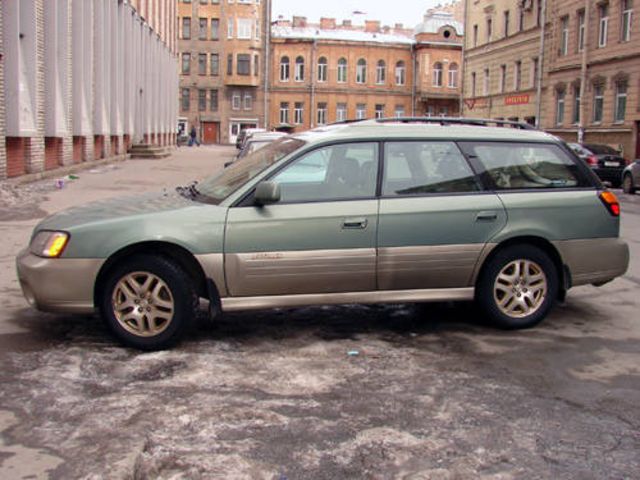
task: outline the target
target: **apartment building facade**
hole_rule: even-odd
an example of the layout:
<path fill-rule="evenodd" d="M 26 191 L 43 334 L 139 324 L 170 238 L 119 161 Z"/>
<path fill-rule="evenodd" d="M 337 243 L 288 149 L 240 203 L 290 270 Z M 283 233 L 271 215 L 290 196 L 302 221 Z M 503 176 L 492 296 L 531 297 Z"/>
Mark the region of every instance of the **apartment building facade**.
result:
<path fill-rule="evenodd" d="M 544 97 L 543 107 L 546 113 L 543 122 L 544 129 L 573 142 L 596 143 L 607 144 L 621 150 L 626 159 L 640 158 L 640 32 L 633 0 L 566 0 L 548 2 L 548 35 L 546 39 L 545 56 L 548 63 L 546 82 L 550 93 Z"/>
<path fill-rule="evenodd" d="M 179 130 L 187 136 L 194 127 L 199 140 L 205 143 L 234 143 L 240 129 L 265 126 L 265 91 L 266 49 L 270 0 L 179 0 L 177 18 L 179 29 L 178 49 L 180 58 L 179 103 L 180 107 Z"/>
<path fill-rule="evenodd" d="M 494 118 L 524 121 L 536 125 L 540 123 L 539 115 L 538 98 L 543 98 L 547 90 L 538 91 L 538 82 L 541 76 L 540 67 L 540 37 L 542 30 L 544 0 L 465 0 L 465 19 L 466 33 L 464 45 L 463 86 L 463 97 L 462 112 L 464 116 L 476 118 Z"/>
<path fill-rule="evenodd" d="M 177 8 L 175 0 L 4 0 L 0 4 L 0 105 L 0 179 L 29 173 L 37 174 L 63 166 L 124 155 L 131 144 L 143 142 L 166 146 L 175 143 L 177 72 L 175 19 Z"/>

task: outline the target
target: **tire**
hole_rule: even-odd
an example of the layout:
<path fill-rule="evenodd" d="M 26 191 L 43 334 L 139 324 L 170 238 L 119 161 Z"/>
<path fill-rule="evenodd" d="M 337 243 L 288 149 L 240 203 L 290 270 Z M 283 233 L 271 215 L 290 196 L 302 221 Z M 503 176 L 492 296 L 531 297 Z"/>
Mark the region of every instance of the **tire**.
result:
<path fill-rule="evenodd" d="M 552 307 L 558 295 L 559 283 L 557 268 L 549 256 L 541 249 L 532 245 L 512 245 L 498 251 L 483 268 L 476 286 L 476 300 L 492 324 L 503 329 L 521 329 L 534 327 L 544 319 Z M 527 276 L 517 275 L 524 270 L 528 272 Z"/>
<path fill-rule="evenodd" d="M 631 174 L 625 174 L 622 181 L 622 188 L 624 193 L 627 194 L 633 194 L 636 192 L 636 188 L 633 184 L 633 180 Z"/>
<path fill-rule="evenodd" d="M 198 297 L 190 277 L 177 265 L 165 257 L 154 255 L 136 255 L 121 262 L 109 273 L 100 296 L 100 310 L 103 318 L 114 335 L 126 346 L 148 351 L 168 348 L 176 344 L 191 324 L 195 316 L 198 304 Z"/>

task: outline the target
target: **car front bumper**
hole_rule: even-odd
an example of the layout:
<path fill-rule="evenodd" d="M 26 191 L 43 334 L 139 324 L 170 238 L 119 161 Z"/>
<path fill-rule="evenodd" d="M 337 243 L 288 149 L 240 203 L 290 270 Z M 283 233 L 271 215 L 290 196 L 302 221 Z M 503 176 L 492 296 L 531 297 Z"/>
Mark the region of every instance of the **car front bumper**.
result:
<path fill-rule="evenodd" d="M 95 310 L 94 301 L 94 287 L 97 276 L 104 262 L 104 259 L 77 259 L 55 258 L 49 259 L 36 256 L 25 249 L 18 256 L 16 260 L 17 274 L 25 298 L 30 305 L 42 311 L 58 313 L 91 313 Z"/>

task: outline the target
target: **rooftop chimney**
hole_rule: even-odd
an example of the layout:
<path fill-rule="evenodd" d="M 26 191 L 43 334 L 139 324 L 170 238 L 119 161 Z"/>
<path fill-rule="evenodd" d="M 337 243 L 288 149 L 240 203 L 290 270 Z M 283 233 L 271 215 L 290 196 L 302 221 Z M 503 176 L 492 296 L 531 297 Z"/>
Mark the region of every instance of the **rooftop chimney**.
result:
<path fill-rule="evenodd" d="M 293 27 L 296 28 L 303 28 L 307 26 L 307 18 L 302 16 L 293 16 Z"/>
<path fill-rule="evenodd" d="M 370 33 L 376 33 L 380 31 L 380 21 L 374 20 L 366 20 L 365 23 L 365 32 Z"/>
<path fill-rule="evenodd" d="M 347 19 L 343 20 L 342 25 L 343 27 L 350 28 L 352 27 L 352 21 L 350 20 L 345 20 Z"/>
<path fill-rule="evenodd" d="M 326 30 L 332 30 L 336 28 L 336 22 L 335 18 L 320 17 L 320 28 Z"/>

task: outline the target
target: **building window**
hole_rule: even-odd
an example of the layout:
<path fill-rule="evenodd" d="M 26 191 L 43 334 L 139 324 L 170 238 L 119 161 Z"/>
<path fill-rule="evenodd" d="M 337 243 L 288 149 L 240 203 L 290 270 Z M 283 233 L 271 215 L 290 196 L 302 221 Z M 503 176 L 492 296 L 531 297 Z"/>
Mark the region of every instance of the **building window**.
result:
<path fill-rule="evenodd" d="M 182 38 L 185 39 L 190 39 L 191 37 L 191 18 L 189 17 L 183 17 L 182 22 Z"/>
<path fill-rule="evenodd" d="M 603 118 L 604 96 L 604 84 L 598 84 L 594 86 L 594 93 L 593 116 L 593 123 L 601 123 Z"/>
<path fill-rule="evenodd" d="M 296 82 L 300 82 L 304 81 L 304 59 L 302 56 L 298 56 L 295 61 L 295 68 L 294 79 Z"/>
<path fill-rule="evenodd" d="M 406 77 L 406 69 L 404 61 L 399 61 L 396 63 L 395 74 L 396 85 L 401 86 L 405 85 Z"/>
<path fill-rule="evenodd" d="M 347 82 L 347 60 L 344 58 L 340 58 L 338 62 L 337 75 L 337 82 L 339 83 L 343 83 Z"/>
<path fill-rule="evenodd" d="M 198 74 L 201 75 L 206 75 L 207 71 L 207 54 L 205 53 L 199 53 L 198 56 Z"/>
<path fill-rule="evenodd" d="M 254 36 L 256 41 L 259 41 L 261 37 L 260 22 L 260 20 L 256 18 L 255 23 Z"/>
<path fill-rule="evenodd" d="M 632 6 L 632 0 L 622 0 L 622 17 L 621 22 L 622 26 L 621 33 L 621 40 L 624 42 L 629 41 L 631 36 L 632 20 L 632 15 L 633 11 Z"/>
<path fill-rule="evenodd" d="M 216 53 L 212 53 L 210 56 L 210 75 L 214 76 L 218 76 L 219 74 L 219 55 Z"/>
<path fill-rule="evenodd" d="M 405 116 L 405 109 L 403 105 L 396 105 L 395 108 L 395 114 L 396 118 L 400 118 Z"/>
<path fill-rule="evenodd" d="M 319 103 L 318 102 L 317 111 L 317 124 L 319 125 L 323 125 L 327 123 L 327 104 L 323 102 Z"/>
<path fill-rule="evenodd" d="M 217 89 L 214 89 L 210 90 L 210 109 L 213 113 L 218 111 L 218 91 Z"/>
<path fill-rule="evenodd" d="M 599 25 L 598 36 L 598 47 L 601 48 L 605 47 L 607 43 L 608 29 L 608 4 L 598 6 Z"/>
<path fill-rule="evenodd" d="M 257 55 L 254 55 L 254 76 L 259 76 L 259 55 L 255 54 Z"/>
<path fill-rule="evenodd" d="M 318 62 L 318 73 L 317 78 L 318 82 L 326 82 L 327 80 L 327 75 L 328 65 L 326 57 L 320 57 L 319 61 Z"/>
<path fill-rule="evenodd" d="M 472 72 L 471 75 L 471 89 L 472 97 L 476 97 L 476 72 Z"/>
<path fill-rule="evenodd" d="M 581 89 L 579 85 L 575 85 L 573 91 L 574 95 L 573 112 L 573 119 L 572 117 L 573 124 L 580 124 L 581 95 Z"/>
<path fill-rule="evenodd" d="M 458 75 L 458 66 L 456 63 L 452 63 L 449 67 L 448 74 L 448 87 L 451 88 L 457 88 L 458 84 L 457 85 Z"/>
<path fill-rule="evenodd" d="M 505 65 L 501 65 L 500 70 L 499 93 L 504 93 L 504 92 L 506 88 L 506 82 L 507 66 Z"/>
<path fill-rule="evenodd" d="M 357 120 L 361 120 L 366 118 L 366 104 L 365 104 L 360 103 L 356 105 L 356 118 Z"/>
<path fill-rule="evenodd" d="M 206 111 L 207 101 L 207 91 L 204 89 L 199 89 L 198 92 L 198 108 L 199 112 Z"/>
<path fill-rule="evenodd" d="M 537 0 L 536 15 L 536 26 L 540 26 L 541 25 L 542 17 L 542 1 L 544 0 Z"/>
<path fill-rule="evenodd" d="M 565 98 L 565 91 L 564 90 L 560 91 L 557 91 L 556 104 L 556 125 L 561 126 L 564 122 Z"/>
<path fill-rule="evenodd" d="M 509 35 L 509 23 L 510 13 L 507 9 L 507 11 L 504 11 L 504 37 L 508 37 Z"/>
<path fill-rule="evenodd" d="M 304 111 L 303 106 L 303 102 L 295 102 L 294 107 L 294 124 L 299 124 L 297 125 L 303 124 L 304 120 L 303 119 Z"/>
<path fill-rule="evenodd" d="M 442 63 L 438 62 L 436 62 L 433 67 L 433 72 L 432 85 L 435 87 L 442 87 L 443 81 L 443 67 Z"/>
<path fill-rule="evenodd" d="M 211 39 L 214 40 L 219 40 L 219 19 L 215 18 L 211 20 Z"/>
<path fill-rule="evenodd" d="M 237 54 L 237 74 L 240 75 L 247 76 L 251 74 L 251 56 L 248 54 Z"/>
<path fill-rule="evenodd" d="M 490 79 L 490 71 L 487 67 L 487 69 L 484 69 L 484 74 L 483 91 L 483 95 L 485 96 L 489 95 Z"/>
<path fill-rule="evenodd" d="M 252 28 L 254 24 L 254 20 L 250 18 L 237 18 L 237 39 L 252 39 Z"/>
<path fill-rule="evenodd" d="M 281 124 L 288 124 L 289 122 L 289 103 L 287 102 L 281 102 L 280 105 L 279 115 L 279 119 Z"/>
<path fill-rule="evenodd" d="M 232 54 L 228 54 L 227 57 L 227 75 L 233 75 L 233 56 Z"/>
<path fill-rule="evenodd" d="M 538 75 L 538 67 L 539 63 L 537 57 L 532 59 L 531 66 L 531 79 L 530 83 L 532 88 L 536 88 L 537 87 Z"/>
<path fill-rule="evenodd" d="M 208 22 L 207 18 L 199 18 L 199 30 L 198 34 L 199 36 L 199 40 L 207 40 L 207 32 Z"/>
<path fill-rule="evenodd" d="M 616 85 L 615 103 L 614 120 L 617 123 L 623 123 L 625 120 L 626 111 L 627 93 L 627 82 L 618 82 Z"/>
<path fill-rule="evenodd" d="M 336 121 L 341 122 L 341 121 L 345 121 L 347 118 L 347 104 L 345 103 L 339 103 L 337 104 L 336 113 Z"/>
<path fill-rule="evenodd" d="M 376 104 L 375 107 L 375 119 L 384 118 L 385 115 L 384 112 L 385 107 L 384 104 Z"/>
<path fill-rule="evenodd" d="M 476 47 L 478 42 L 478 26 L 477 24 L 473 26 L 473 47 Z"/>
<path fill-rule="evenodd" d="M 241 94 L 238 92 L 233 92 L 231 100 L 231 106 L 232 110 L 240 110 L 241 108 Z"/>
<path fill-rule="evenodd" d="M 190 53 L 182 53 L 182 65 L 181 72 L 186 75 L 190 74 L 190 71 L 191 57 Z"/>
<path fill-rule="evenodd" d="M 253 98 L 251 93 L 245 93 L 243 99 L 243 106 L 244 110 L 252 110 L 253 106 Z"/>
<path fill-rule="evenodd" d="M 227 38 L 231 39 L 233 38 L 234 28 L 234 19 L 233 17 L 229 17 L 227 20 Z"/>
<path fill-rule="evenodd" d="M 386 64 L 384 60 L 380 60 L 377 62 L 376 69 L 376 84 L 384 84 L 386 80 Z"/>
<path fill-rule="evenodd" d="M 356 83 L 362 84 L 366 83 L 366 61 L 362 58 L 357 61 L 356 72 Z"/>
<path fill-rule="evenodd" d="M 514 90 L 518 92 L 521 88 L 521 78 L 522 62 L 520 61 L 516 61 L 515 63 L 514 76 Z"/>
<path fill-rule="evenodd" d="M 181 89 L 181 107 L 182 111 L 189 111 L 190 109 L 190 91 L 188 88 L 185 88 Z"/>
<path fill-rule="evenodd" d="M 569 16 L 565 16 L 560 19 L 561 27 L 561 32 L 559 52 L 562 57 L 568 54 L 569 38 Z"/>
<path fill-rule="evenodd" d="M 578 32 L 577 39 L 577 48 L 578 52 L 582 52 L 584 48 L 585 28 L 585 12 L 586 11 L 582 10 L 578 12 L 577 19 Z"/>
<path fill-rule="evenodd" d="M 492 37 L 492 20 L 491 18 L 487 18 L 486 23 L 487 34 L 486 39 L 487 42 L 490 42 Z"/>
<path fill-rule="evenodd" d="M 518 11 L 518 31 L 520 32 L 524 30 L 524 10 L 521 6 Z"/>
<path fill-rule="evenodd" d="M 285 56 L 281 58 L 280 65 L 280 81 L 283 82 L 288 82 L 290 77 L 290 64 L 289 57 Z"/>

